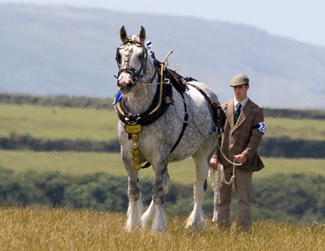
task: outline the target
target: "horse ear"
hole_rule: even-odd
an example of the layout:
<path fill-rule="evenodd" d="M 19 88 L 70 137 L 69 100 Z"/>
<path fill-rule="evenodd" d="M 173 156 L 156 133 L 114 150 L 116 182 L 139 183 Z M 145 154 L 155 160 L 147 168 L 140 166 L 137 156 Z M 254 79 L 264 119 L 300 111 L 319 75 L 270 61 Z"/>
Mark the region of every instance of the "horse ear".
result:
<path fill-rule="evenodd" d="M 146 36 L 146 31 L 144 27 L 142 25 L 141 27 L 139 37 L 140 38 L 140 42 L 143 44 L 145 40 Z"/>
<path fill-rule="evenodd" d="M 120 37 L 122 41 L 122 42 L 126 42 L 127 40 L 127 34 L 124 24 L 120 29 Z"/>

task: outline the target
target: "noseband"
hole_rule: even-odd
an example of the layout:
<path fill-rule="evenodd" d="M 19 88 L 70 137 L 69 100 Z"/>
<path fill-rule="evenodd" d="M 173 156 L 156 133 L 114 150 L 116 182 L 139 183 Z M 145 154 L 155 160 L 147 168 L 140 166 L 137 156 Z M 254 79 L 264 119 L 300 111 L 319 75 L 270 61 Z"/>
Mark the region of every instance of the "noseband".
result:
<path fill-rule="evenodd" d="M 120 76 L 122 72 L 125 72 L 131 75 L 133 82 L 134 86 L 135 85 L 137 81 L 145 75 L 146 71 L 147 61 L 147 57 L 148 53 L 146 48 L 140 43 L 136 41 L 132 41 L 132 40 L 131 36 L 130 38 L 129 36 L 128 41 L 124 42 L 121 46 L 117 48 L 116 59 L 119 69 L 118 73 L 118 77 Z M 141 66 L 139 70 L 138 71 L 134 68 L 129 65 L 130 59 L 129 61 L 129 57 L 133 45 L 143 49 L 142 51 L 141 58 Z M 120 56 L 119 51 L 123 49 L 124 51 L 124 62 L 120 62 Z"/>

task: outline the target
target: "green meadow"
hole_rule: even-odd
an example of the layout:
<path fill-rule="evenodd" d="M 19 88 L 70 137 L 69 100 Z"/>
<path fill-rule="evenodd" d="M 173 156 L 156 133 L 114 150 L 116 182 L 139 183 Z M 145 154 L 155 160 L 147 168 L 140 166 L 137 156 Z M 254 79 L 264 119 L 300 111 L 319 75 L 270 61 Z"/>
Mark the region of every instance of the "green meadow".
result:
<path fill-rule="evenodd" d="M 118 118 L 113 109 L 73 108 L 25 105 L 0 104 L 0 137 L 6 137 L 12 133 L 19 135 L 24 135 L 28 134 L 35 138 L 50 139 L 84 139 L 106 141 L 117 138 L 117 126 Z M 0 154 L 0 166 L 17 171 L 33 170 L 38 171 L 49 171 L 80 175 L 91 173 L 103 172 L 119 176 L 126 176 L 119 153 L 74 152 L 44 152 L 22 151 L 8 151 L 2 150 Z M 288 137 L 292 139 L 325 140 L 325 120 L 291 119 L 267 117 L 265 119 L 268 126 L 265 137 Z M 260 178 L 279 173 L 313 173 L 325 175 L 325 159 L 294 159 L 272 158 L 263 158 L 266 166 L 262 171 L 255 174 L 255 178 Z M 185 184 L 193 184 L 195 172 L 191 158 L 183 161 L 169 164 L 169 173 L 173 181 Z M 153 171 L 149 168 L 140 171 L 140 178 L 146 178 L 153 177 Z"/>
<path fill-rule="evenodd" d="M 24 135 L 28 134 L 33 137 L 37 138 L 52 139 L 83 139 L 107 141 L 117 137 L 117 126 L 118 118 L 113 109 L 88 109 L 76 108 L 54 107 L 42 106 L 22 105 L 0 104 L 0 119 L 1 123 L 0 130 L 0 137 L 7 137 L 11 132 L 20 135 Z M 265 121 L 267 125 L 267 131 L 265 137 L 288 137 L 292 139 L 317 140 L 325 140 L 325 120 L 299 119 L 290 119 L 266 117 Z"/>
<path fill-rule="evenodd" d="M 0 136 L 7 136 L 11 133 L 22 135 L 28 134 L 33 137 L 37 138 L 52 139 L 83 139 L 107 141 L 111 139 L 117 138 L 117 126 L 118 118 L 113 109 L 108 110 L 57 107 L 38 106 L 26 105 L 21 105 L 1 104 L 0 107 Z"/>
<path fill-rule="evenodd" d="M 325 120 L 305 119 L 289 119 L 281 118 L 265 117 L 265 121 L 267 125 L 267 129 L 265 137 L 271 137 L 275 138 L 280 137 L 288 137 L 292 139 L 317 140 L 325 141 Z"/>

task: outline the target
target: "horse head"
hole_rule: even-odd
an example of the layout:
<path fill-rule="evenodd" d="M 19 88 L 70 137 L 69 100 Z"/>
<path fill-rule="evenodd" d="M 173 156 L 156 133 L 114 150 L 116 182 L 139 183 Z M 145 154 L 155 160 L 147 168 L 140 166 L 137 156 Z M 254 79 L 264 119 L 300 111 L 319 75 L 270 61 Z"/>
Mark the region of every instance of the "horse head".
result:
<path fill-rule="evenodd" d="M 120 37 L 123 43 L 117 50 L 116 56 L 116 60 L 119 68 L 117 84 L 123 94 L 127 93 L 132 89 L 139 79 L 141 79 L 146 73 L 148 53 L 144 43 L 146 36 L 146 31 L 142 25 L 138 36 L 128 36 L 126 30 L 123 25 L 120 30 Z"/>

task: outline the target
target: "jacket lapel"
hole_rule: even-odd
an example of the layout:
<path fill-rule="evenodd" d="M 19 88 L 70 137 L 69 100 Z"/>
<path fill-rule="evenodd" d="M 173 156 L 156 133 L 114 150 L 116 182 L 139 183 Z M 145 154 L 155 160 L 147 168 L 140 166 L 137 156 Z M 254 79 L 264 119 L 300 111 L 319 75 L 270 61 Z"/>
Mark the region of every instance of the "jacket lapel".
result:
<path fill-rule="evenodd" d="M 226 109 L 227 109 L 226 113 L 226 117 L 230 124 L 231 128 L 234 128 L 234 103 L 233 98 L 232 100 L 228 102 Z"/>
<path fill-rule="evenodd" d="M 244 122 L 251 112 L 252 110 L 252 104 L 249 98 L 246 104 L 242 110 L 240 114 L 236 124 L 235 124 L 233 128 L 232 133 L 238 128 L 239 128 L 242 123 Z M 234 118 L 233 118 L 232 119 L 234 124 Z M 234 114 L 233 116 L 234 117 Z"/>

